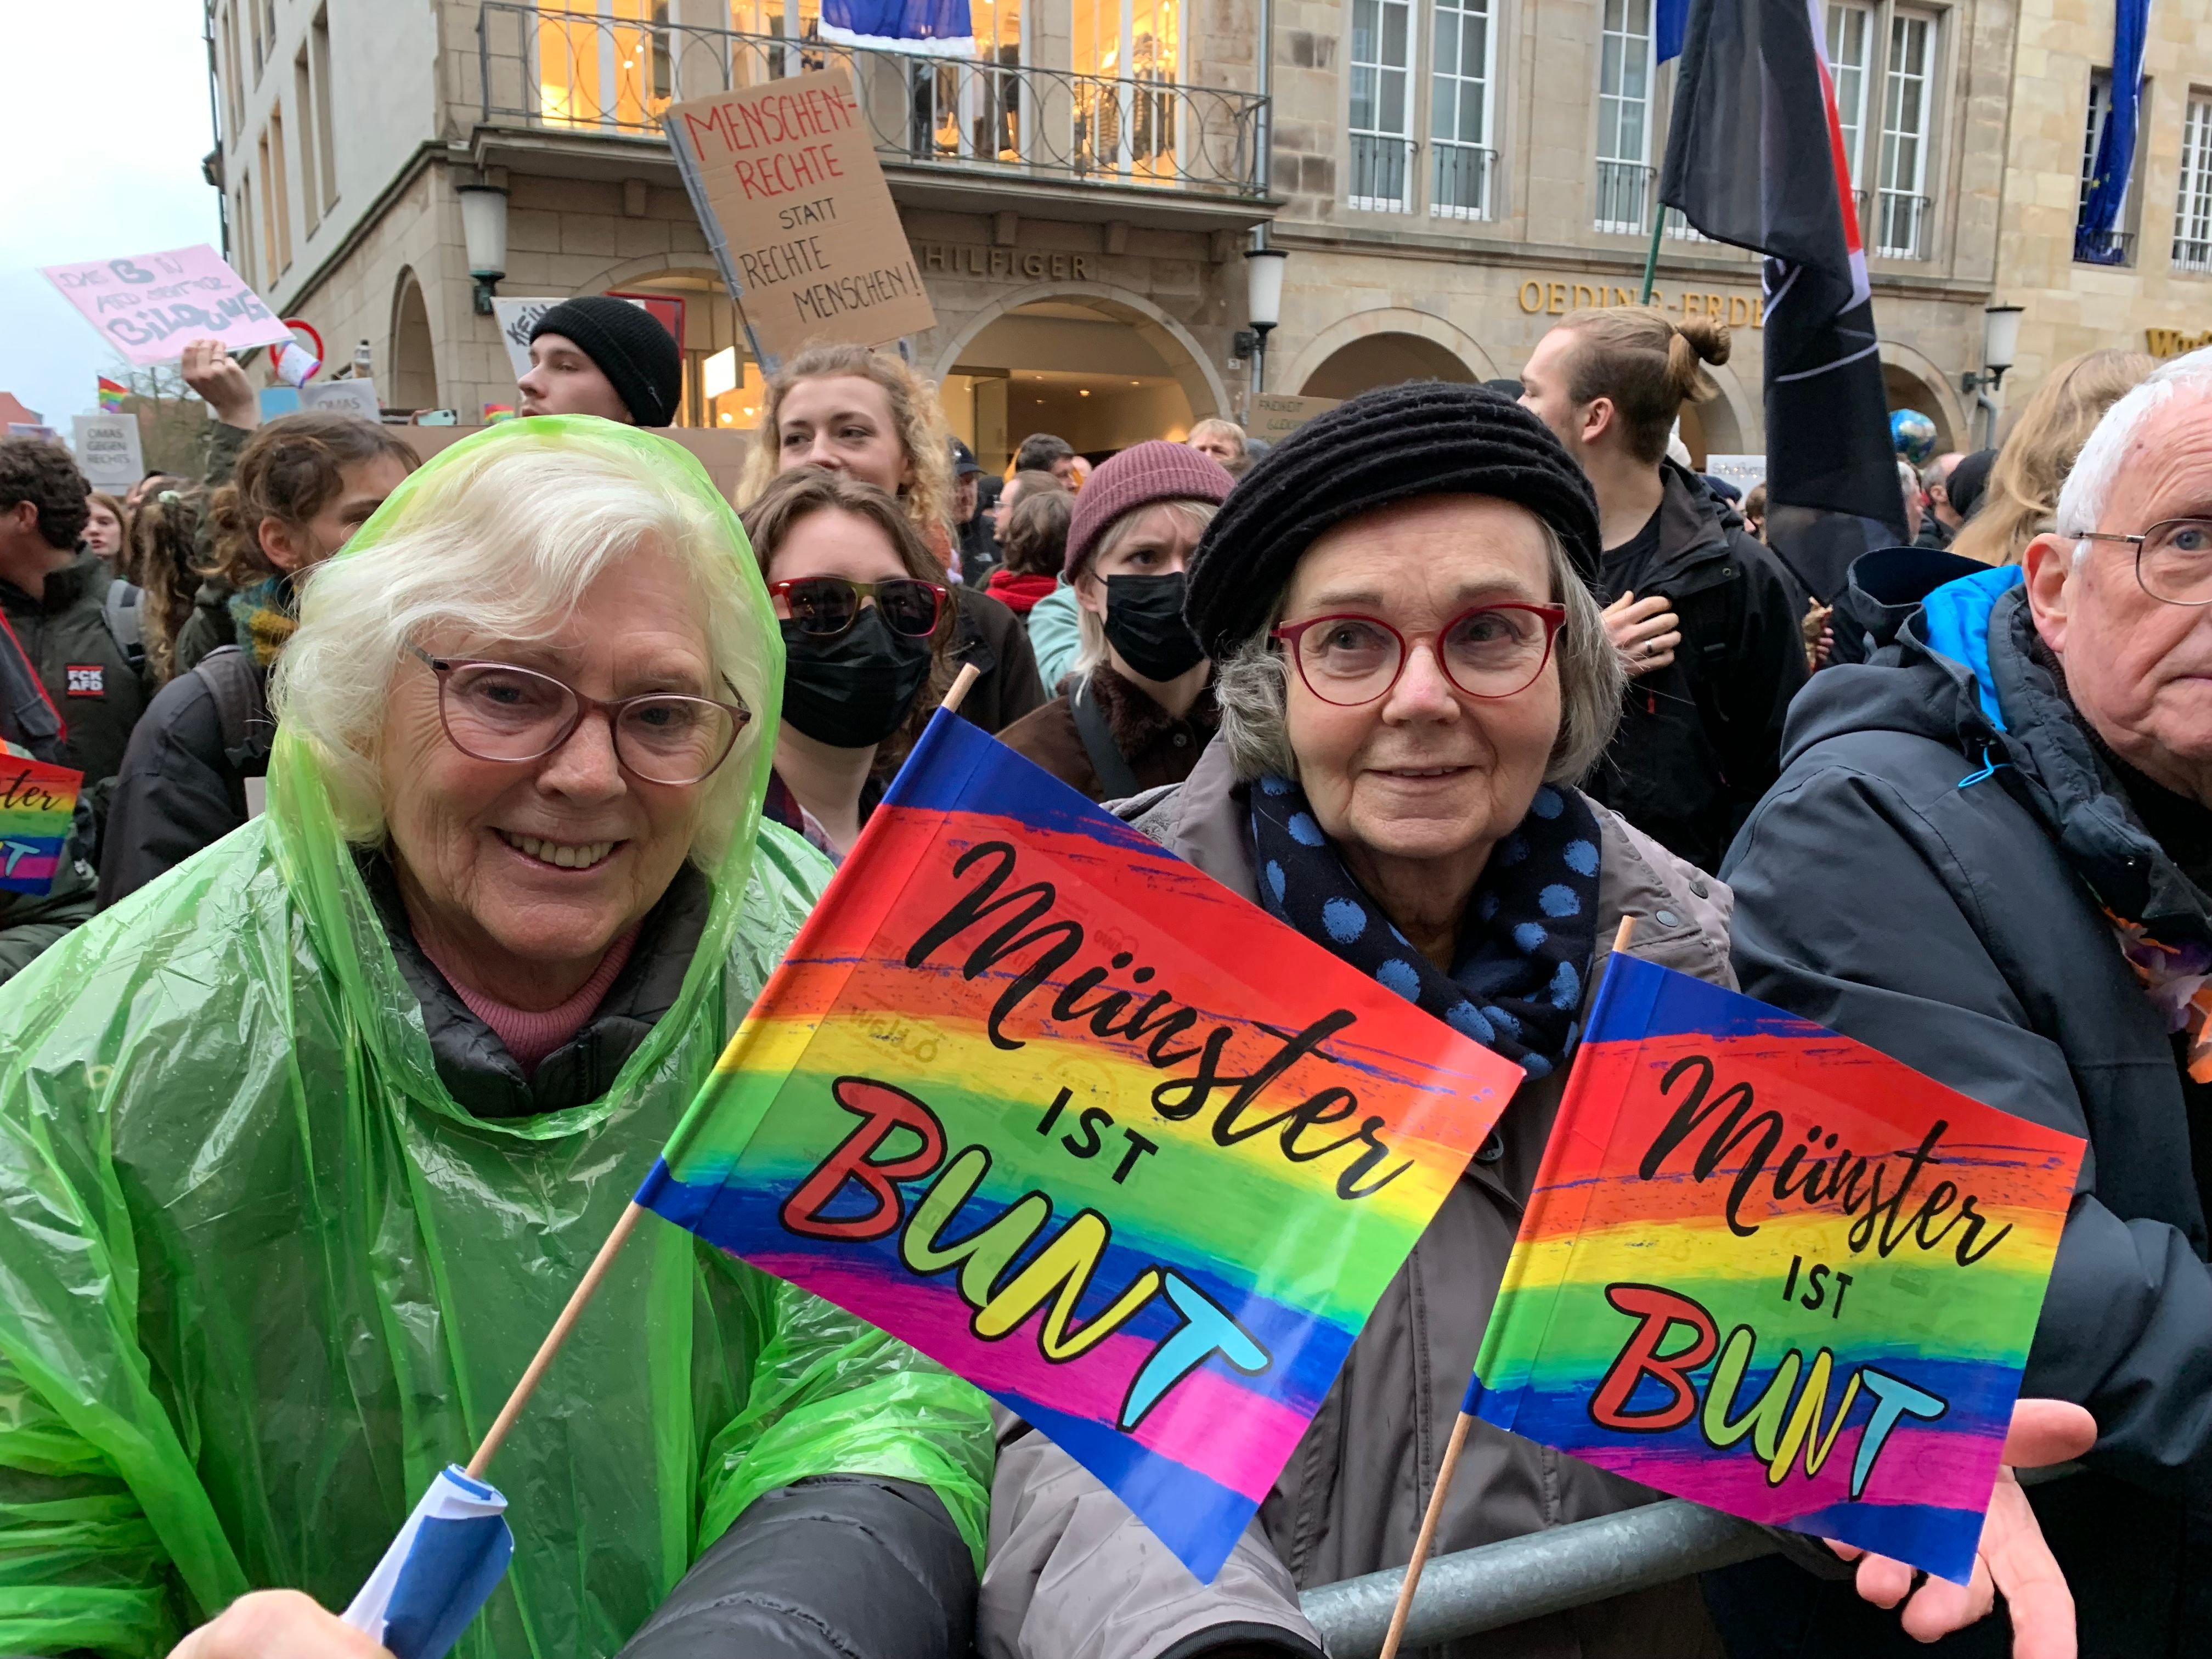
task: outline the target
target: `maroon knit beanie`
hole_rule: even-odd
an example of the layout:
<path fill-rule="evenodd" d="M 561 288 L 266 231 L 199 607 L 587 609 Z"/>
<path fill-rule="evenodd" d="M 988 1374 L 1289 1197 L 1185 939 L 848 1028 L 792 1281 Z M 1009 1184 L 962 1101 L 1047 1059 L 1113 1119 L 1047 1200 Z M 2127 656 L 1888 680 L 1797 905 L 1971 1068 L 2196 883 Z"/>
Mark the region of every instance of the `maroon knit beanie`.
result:
<path fill-rule="evenodd" d="M 1094 470 L 1077 496 L 1067 538 L 1064 574 L 1071 581 L 1080 564 L 1113 524 L 1131 511 L 1168 501 L 1193 499 L 1218 504 L 1225 500 L 1235 480 L 1213 458 L 1177 443 L 1155 439 L 1120 452 Z"/>

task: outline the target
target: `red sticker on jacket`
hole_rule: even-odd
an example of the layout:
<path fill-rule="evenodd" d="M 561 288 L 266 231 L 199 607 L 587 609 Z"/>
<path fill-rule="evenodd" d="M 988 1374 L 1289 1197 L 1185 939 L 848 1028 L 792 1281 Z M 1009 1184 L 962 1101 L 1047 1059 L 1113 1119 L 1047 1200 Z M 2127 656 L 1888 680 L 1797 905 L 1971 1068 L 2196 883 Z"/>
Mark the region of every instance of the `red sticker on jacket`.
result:
<path fill-rule="evenodd" d="M 105 697 L 104 665 L 65 665 L 66 695 L 70 697 Z"/>

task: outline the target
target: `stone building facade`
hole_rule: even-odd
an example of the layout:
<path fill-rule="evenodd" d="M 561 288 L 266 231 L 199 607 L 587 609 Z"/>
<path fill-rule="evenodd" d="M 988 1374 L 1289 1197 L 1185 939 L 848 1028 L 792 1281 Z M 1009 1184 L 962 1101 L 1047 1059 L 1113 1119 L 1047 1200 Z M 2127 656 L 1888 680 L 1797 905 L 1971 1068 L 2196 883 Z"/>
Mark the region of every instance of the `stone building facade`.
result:
<path fill-rule="evenodd" d="M 939 323 L 908 345 L 987 463 L 1040 428 L 1097 451 L 1247 409 L 1255 365 L 1235 355 L 1247 320 L 1245 250 L 1256 227 L 1289 255 L 1280 320 L 1267 344 L 1266 391 L 1331 398 L 1415 374 L 1469 380 L 1511 376 L 1553 319 L 1580 303 L 1634 303 L 1639 295 L 1674 71 L 1653 64 L 1652 0 L 972 0 L 976 57 L 931 62 L 823 46 L 810 0 L 210 0 L 227 216 L 234 260 L 283 313 L 315 324 L 337 357 L 366 338 L 387 407 L 452 407 L 465 423 L 515 393 L 494 319 L 474 308 L 458 191 L 484 183 L 507 191 L 507 296 L 612 291 L 679 301 L 690 379 L 683 422 L 743 428 L 758 405 L 758 380 L 653 115 L 666 98 L 825 61 L 850 61 Z M 2022 195 L 2051 191 L 2020 138 L 2031 111 L 2026 64 L 2060 26 L 2034 14 L 2088 5 L 2079 50 L 2110 35 L 2109 0 L 1832 0 L 1827 10 L 1893 401 L 1931 414 L 1947 446 L 1964 441 L 1972 412 L 1959 377 L 1978 366 L 1984 306 L 2015 294 L 2014 269 L 2042 273 L 2021 349 L 2058 350 L 2087 305 L 2079 270 L 2043 273 Z M 1736 350 L 1685 434 L 1696 453 L 1760 450 L 1761 302 L 1755 261 L 1672 226 L 1658 242 L 1657 303 L 1731 321 Z M 2154 75 L 2184 81 L 2155 54 L 2190 50 L 2173 22 L 2154 47 Z M 2147 203 L 2175 189 L 2153 145 Z M 2131 299 L 2181 327 L 2181 301 Z"/>

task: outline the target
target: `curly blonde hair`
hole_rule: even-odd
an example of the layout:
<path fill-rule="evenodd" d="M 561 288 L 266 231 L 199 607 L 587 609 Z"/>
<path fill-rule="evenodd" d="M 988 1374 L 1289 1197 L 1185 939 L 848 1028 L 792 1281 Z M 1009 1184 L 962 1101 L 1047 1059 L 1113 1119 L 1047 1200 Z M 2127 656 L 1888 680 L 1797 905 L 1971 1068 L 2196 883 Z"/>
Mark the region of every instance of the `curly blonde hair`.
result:
<path fill-rule="evenodd" d="M 849 377 L 869 380 L 884 392 L 910 473 L 910 482 L 897 493 L 902 508 L 933 552 L 941 555 L 951 546 L 952 485 L 949 429 L 944 422 L 934 385 L 921 378 L 897 356 L 855 345 L 812 347 L 796 356 L 769 383 L 767 402 L 757 430 L 757 442 L 748 463 L 740 500 L 747 504 L 759 498 L 782 469 L 780 449 L 781 413 L 784 398 L 794 386 L 809 380 Z"/>
<path fill-rule="evenodd" d="M 2102 349 L 2076 356 L 2058 367 L 2030 398 L 1997 454 L 1985 494 L 1952 544 L 1951 552 L 1991 565 L 2016 565 L 2036 535 L 2053 526 L 2062 488 L 2085 443 L 2107 410 L 2154 371 L 2155 362 L 2143 353 Z"/>

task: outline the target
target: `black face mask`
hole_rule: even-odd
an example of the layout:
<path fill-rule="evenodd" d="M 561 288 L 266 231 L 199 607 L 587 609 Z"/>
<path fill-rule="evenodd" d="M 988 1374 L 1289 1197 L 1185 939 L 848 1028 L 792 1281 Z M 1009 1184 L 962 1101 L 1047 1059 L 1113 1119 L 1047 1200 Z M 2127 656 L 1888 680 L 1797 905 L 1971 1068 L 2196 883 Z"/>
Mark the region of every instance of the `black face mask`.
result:
<path fill-rule="evenodd" d="M 800 732 L 832 747 L 860 748 L 880 743 L 896 730 L 907 715 L 929 673 L 931 640 L 896 634 L 884 623 L 880 610 L 871 604 L 843 634 L 827 638 L 806 635 L 792 618 L 779 623 L 787 649 L 782 717 Z"/>
<path fill-rule="evenodd" d="M 1177 572 L 1162 575 L 1116 575 L 1105 578 L 1108 599 L 1103 626 L 1108 641 L 1133 672 L 1156 684 L 1174 680 L 1204 659 L 1204 647 L 1182 618 L 1187 584 L 1185 574 Z"/>

